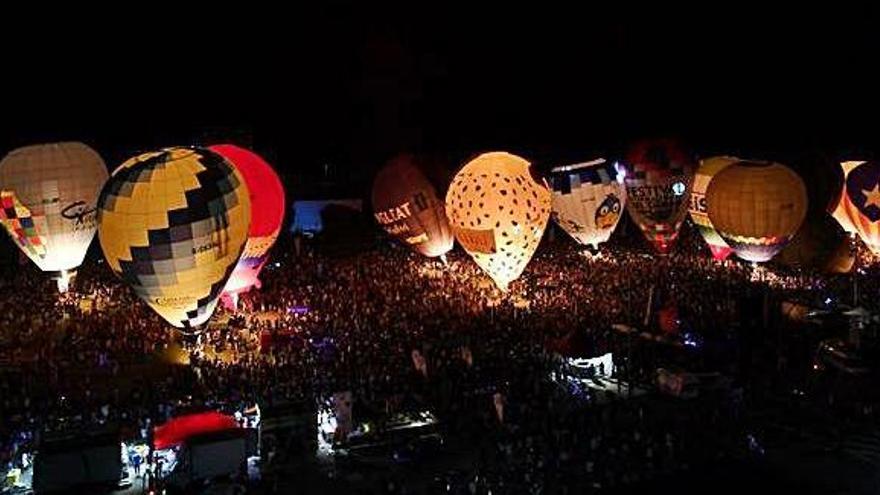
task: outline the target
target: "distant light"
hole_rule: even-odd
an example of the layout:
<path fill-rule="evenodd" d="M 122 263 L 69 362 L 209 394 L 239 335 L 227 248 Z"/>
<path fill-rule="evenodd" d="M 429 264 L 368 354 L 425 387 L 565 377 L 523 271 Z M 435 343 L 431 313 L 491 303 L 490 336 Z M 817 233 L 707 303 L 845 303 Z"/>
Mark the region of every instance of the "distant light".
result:
<path fill-rule="evenodd" d="M 675 196 L 681 196 L 685 193 L 686 189 L 685 183 L 681 182 L 677 182 L 672 185 L 672 190 Z"/>
<path fill-rule="evenodd" d="M 281 263 L 279 262 L 275 262 L 274 267 L 277 268 L 281 267 Z"/>
<path fill-rule="evenodd" d="M 831 304 L 832 300 L 833 299 L 829 297 L 825 299 L 824 303 L 827 305 Z"/>

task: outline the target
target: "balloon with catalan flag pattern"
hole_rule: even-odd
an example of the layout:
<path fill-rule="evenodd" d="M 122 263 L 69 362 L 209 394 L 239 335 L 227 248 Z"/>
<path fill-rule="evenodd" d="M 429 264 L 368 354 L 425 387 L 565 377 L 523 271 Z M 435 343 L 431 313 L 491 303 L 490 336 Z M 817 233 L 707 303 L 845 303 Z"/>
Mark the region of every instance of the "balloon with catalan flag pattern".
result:
<path fill-rule="evenodd" d="M 251 205 L 251 216 L 247 240 L 241 256 L 224 288 L 223 295 L 229 296 L 234 306 L 239 294 L 244 293 L 255 287 L 260 288 L 259 274 L 269 258 L 269 251 L 277 239 L 284 219 L 285 209 L 285 193 L 283 184 L 273 168 L 259 155 L 247 149 L 231 144 L 209 146 L 210 150 L 220 154 L 230 162 L 242 176 L 248 189 Z"/>
<path fill-rule="evenodd" d="M 708 215 L 706 200 L 706 191 L 714 176 L 728 166 L 740 160 L 738 158 L 727 156 L 717 156 L 701 160 L 695 175 L 693 188 L 691 192 L 689 211 L 690 217 L 709 248 L 714 260 L 725 260 L 733 251 L 715 229 Z"/>
<path fill-rule="evenodd" d="M 83 143 L 75 142 L 64 142 L 28 146 L 14 150 L 0 161 L 0 222 L 24 254 L 42 270 L 50 273 L 57 279 L 59 291 L 64 292 L 75 269 L 81 265 L 96 231 L 95 209 L 99 193 L 108 176 L 105 164 L 97 152 Z"/>
<path fill-rule="evenodd" d="M 143 154 L 128 160 L 116 169 L 101 193 L 98 204 L 98 235 L 103 252 L 112 271 L 131 286 L 137 295 L 174 327 L 192 329 L 209 319 L 247 241 L 251 206 L 247 187 L 240 172 L 221 155 L 208 149 L 177 147 Z"/>
<path fill-rule="evenodd" d="M 455 176 L 446 195 L 446 211 L 456 239 L 474 260 L 493 280 L 498 288 L 506 291 L 510 283 L 519 277 L 531 259 L 541 239 L 551 212 L 551 194 L 546 186 L 532 178 L 529 162 L 521 157 L 505 152 L 492 152 L 480 155 L 463 166 Z"/>

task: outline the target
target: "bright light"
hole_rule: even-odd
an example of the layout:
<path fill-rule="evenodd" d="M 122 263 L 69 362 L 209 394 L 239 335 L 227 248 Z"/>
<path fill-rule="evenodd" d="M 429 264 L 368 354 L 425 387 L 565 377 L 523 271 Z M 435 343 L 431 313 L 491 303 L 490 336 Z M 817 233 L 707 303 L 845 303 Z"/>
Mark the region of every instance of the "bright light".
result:
<path fill-rule="evenodd" d="M 824 303 L 827 305 L 831 304 L 832 300 L 833 299 L 829 297 L 825 299 Z"/>
<path fill-rule="evenodd" d="M 686 187 L 684 183 L 680 182 L 677 182 L 672 185 L 672 190 L 675 196 L 681 196 L 685 193 L 686 189 Z"/>

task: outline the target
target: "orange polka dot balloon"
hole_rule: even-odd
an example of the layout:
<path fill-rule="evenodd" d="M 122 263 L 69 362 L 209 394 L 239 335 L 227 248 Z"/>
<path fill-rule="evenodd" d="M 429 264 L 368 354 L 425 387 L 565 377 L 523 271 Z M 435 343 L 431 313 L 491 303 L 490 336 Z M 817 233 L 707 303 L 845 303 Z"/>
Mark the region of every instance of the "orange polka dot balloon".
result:
<path fill-rule="evenodd" d="M 518 278 L 532 257 L 540 241 L 548 221 L 551 209 L 551 194 L 546 185 L 536 182 L 529 172 L 530 163 L 521 157 L 503 152 L 492 152 L 483 154 L 469 162 L 455 175 L 446 197 L 446 212 L 456 238 L 473 259 L 493 280 L 500 289 L 506 290 L 510 282 Z"/>

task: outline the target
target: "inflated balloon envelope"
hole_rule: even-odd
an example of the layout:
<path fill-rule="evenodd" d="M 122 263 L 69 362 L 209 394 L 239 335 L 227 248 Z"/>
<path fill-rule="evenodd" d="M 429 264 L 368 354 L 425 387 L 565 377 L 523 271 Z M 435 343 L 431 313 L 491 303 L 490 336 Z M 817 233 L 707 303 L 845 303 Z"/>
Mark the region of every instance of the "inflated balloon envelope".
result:
<path fill-rule="evenodd" d="M 779 252 L 797 232 L 806 216 L 808 200 L 805 183 L 792 169 L 778 163 L 757 161 L 740 161 L 725 168 L 712 179 L 706 193 L 708 214 L 715 228 L 728 245 L 732 247 L 739 258 L 753 262 L 766 262 Z"/>
<path fill-rule="evenodd" d="M 518 156 L 503 152 L 484 153 L 463 166 L 454 178 L 446 197 L 446 212 L 456 238 L 473 259 L 493 280 L 501 290 L 507 290 L 509 283 L 519 277 L 533 255 L 540 241 L 550 215 L 551 195 L 547 187 L 535 181 L 531 176 L 529 162 Z"/>
<path fill-rule="evenodd" d="M 75 270 L 82 262 L 96 231 L 95 209 L 98 195 L 108 176 L 106 167 L 99 154 L 83 143 L 64 142 L 23 147 L 10 152 L 0 163 L 0 222 L 24 254 L 43 271 L 51 273 L 58 281 L 59 290 L 63 292 Z"/>
<path fill-rule="evenodd" d="M 418 159 L 411 155 L 400 155 L 393 159 L 381 169 L 374 180 L 372 192 L 372 203 L 376 220 L 388 234 L 407 244 L 414 250 L 428 257 L 444 256 L 452 248 L 454 241 L 446 215 L 444 202 L 438 198 L 436 190 L 418 165 Z"/>
<path fill-rule="evenodd" d="M 669 139 L 639 141 L 628 151 L 624 165 L 627 172 L 625 179 L 627 194 L 627 210 L 646 238 L 659 253 L 667 253 L 671 248 L 679 233 L 680 227 L 687 215 L 695 168 L 692 158 L 676 141 Z"/>
<path fill-rule="evenodd" d="M 728 156 L 715 156 L 701 161 L 694 178 L 694 184 L 691 193 L 689 212 L 691 218 L 710 250 L 714 259 L 724 261 L 733 251 L 715 229 L 708 215 L 705 196 L 709 185 L 713 178 L 726 167 L 739 161 L 740 159 Z"/>
<path fill-rule="evenodd" d="M 880 163 L 873 161 L 848 161 L 840 163 L 844 176 L 844 183 L 832 215 L 845 230 L 854 235 L 858 235 L 869 249 L 876 255 L 880 255 Z"/>
<path fill-rule="evenodd" d="M 552 215 L 559 226 L 581 245 L 590 245 L 594 248 L 608 240 L 619 222 L 626 202 L 626 190 L 623 184 L 623 175 L 618 169 L 618 165 L 601 158 L 588 162 L 556 167 L 551 170 L 552 202 Z"/>
<path fill-rule="evenodd" d="M 242 177 L 235 167 L 219 154 L 205 148 L 169 148 L 130 159 L 117 168 L 102 191 L 98 204 L 99 239 L 109 267 L 121 278 L 152 308 L 169 323 L 180 328 L 196 327 L 209 319 L 247 240 L 251 206 L 247 188 Z"/>
<path fill-rule="evenodd" d="M 209 146 L 210 150 L 218 153 L 231 162 L 242 176 L 248 189 L 251 206 L 251 214 L 247 240 L 241 256 L 227 282 L 223 294 L 229 296 L 235 307 L 239 294 L 249 291 L 253 287 L 259 288 L 260 282 L 258 277 L 269 256 L 269 251 L 278 238 L 285 214 L 285 192 L 281 180 L 269 164 L 255 152 L 230 144 Z"/>

